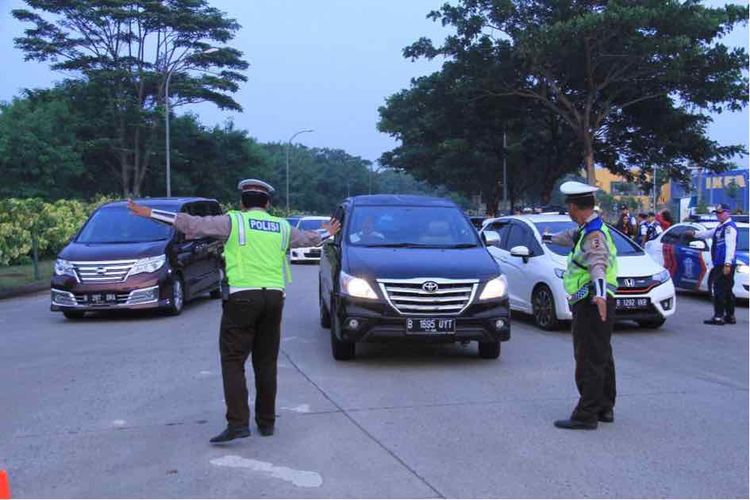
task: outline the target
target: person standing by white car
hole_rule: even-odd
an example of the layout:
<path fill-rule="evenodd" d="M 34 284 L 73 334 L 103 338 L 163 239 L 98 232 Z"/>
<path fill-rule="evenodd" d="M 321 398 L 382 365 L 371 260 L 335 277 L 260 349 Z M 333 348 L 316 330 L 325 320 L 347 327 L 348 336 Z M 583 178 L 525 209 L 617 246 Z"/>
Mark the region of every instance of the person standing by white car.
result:
<path fill-rule="evenodd" d="M 711 271 L 713 277 L 709 280 L 713 285 L 712 295 L 714 307 L 714 314 L 712 318 L 704 321 L 705 324 L 714 325 L 735 324 L 735 297 L 733 292 L 736 263 L 737 227 L 731 217 L 728 205 L 719 203 L 713 211 L 719 220 L 719 224 L 716 228 L 700 231 L 691 231 L 692 236 L 699 239 L 712 239 L 711 254 L 713 267 Z"/>

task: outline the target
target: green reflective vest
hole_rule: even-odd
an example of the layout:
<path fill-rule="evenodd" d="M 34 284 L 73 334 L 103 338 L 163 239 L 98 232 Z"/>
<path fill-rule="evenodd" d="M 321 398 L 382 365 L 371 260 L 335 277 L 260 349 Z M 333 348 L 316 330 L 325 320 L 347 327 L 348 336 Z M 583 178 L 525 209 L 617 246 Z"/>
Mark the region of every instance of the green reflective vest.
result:
<path fill-rule="evenodd" d="M 230 211 L 228 215 L 231 221 L 231 232 L 224 248 L 227 279 L 230 287 L 247 288 L 272 288 L 283 289 L 291 279 L 288 261 L 286 254 L 290 244 L 291 228 L 287 221 L 273 216 L 261 210 L 251 210 L 249 211 Z"/>
<path fill-rule="evenodd" d="M 617 251 L 611 234 L 608 228 L 598 216 L 579 230 L 579 235 L 573 250 L 568 254 L 567 268 L 563 277 L 563 282 L 566 293 L 570 296 L 569 302 L 572 304 L 584 298 L 588 295 L 592 279 L 584 259 L 583 242 L 588 234 L 595 231 L 603 232 L 609 251 L 609 261 L 606 272 L 607 292 L 613 296 L 617 288 Z"/>

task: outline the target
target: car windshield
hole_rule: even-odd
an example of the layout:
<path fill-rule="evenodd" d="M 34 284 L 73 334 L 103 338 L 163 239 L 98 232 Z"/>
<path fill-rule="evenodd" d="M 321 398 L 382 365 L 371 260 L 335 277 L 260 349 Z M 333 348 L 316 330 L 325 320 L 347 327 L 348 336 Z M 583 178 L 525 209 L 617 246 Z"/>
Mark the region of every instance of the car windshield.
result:
<path fill-rule="evenodd" d="M 614 229 L 610 228 L 611 233 L 617 250 L 618 256 L 631 255 L 641 255 L 643 252 L 636 244 Z M 533 222 L 541 235 L 546 231 L 553 234 L 571 229 L 574 229 L 578 227 L 576 223 L 572 221 L 555 221 L 551 222 Z M 566 247 L 550 243 L 545 243 L 548 248 L 553 252 L 562 256 L 567 256 L 571 249 L 570 247 Z"/>
<path fill-rule="evenodd" d="M 172 228 L 165 224 L 130 214 L 128 209 L 123 206 L 113 206 L 100 208 L 91 216 L 78 236 L 75 242 L 88 244 L 123 243 L 135 243 L 164 240 L 169 238 L 172 233 Z"/>
<path fill-rule="evenodd" d="M 322 229 L 322 224 L 327 221 L 324 219 L 301 219 L 298 224 L 297 229 L 305 231 L 318 230 Z"/>
<path fill-rule="evenodd" d="M 477 233 L 459 209 L 452 207 L 424 206 L 363 206 L 354 208 L 348 231 L 348 242 L 357 246 L 380 247 L 474 248 L 479 245 Z"/>

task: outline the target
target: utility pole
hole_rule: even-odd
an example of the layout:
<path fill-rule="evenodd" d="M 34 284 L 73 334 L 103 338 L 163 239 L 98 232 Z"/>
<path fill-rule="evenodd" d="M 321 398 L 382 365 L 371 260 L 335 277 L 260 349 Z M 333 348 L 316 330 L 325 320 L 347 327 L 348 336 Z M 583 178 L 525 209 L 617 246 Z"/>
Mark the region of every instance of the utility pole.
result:
<path fill-rule="evenodd" d="M 507 203 L 507 138 L 505 130 L 503 130 L 503 207 L 506 208 Z M 510 207 L 507 208 L 510 212 Z"/>
<path fill-rule="evenodd" d="M 290 187 L 289 168 L 289 157 L 290 147 L 292 142 L 296 136 L 305 133 L 309 133 L 315 131 L 312 129 L 304 129 L 297 132 L 290 137 L 287 144 L 286 151 L 286 211 L 287 217 L 290 213 L 290 195 L 289 191 Z"/>

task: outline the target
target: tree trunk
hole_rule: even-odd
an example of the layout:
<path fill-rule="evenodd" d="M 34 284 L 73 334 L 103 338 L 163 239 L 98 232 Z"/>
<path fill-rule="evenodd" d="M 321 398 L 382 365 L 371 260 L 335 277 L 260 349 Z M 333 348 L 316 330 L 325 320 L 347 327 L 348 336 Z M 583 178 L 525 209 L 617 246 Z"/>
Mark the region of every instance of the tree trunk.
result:
<path fill-rule="evenodd" d="M 595 175 L 594 161 L 593 138 L 592 134 L 588 130 L 584 130 L 582 135 L 583 149 L 583 158 L 586 171 L 587 184 L 594 186 L 596 182 Z"/>

